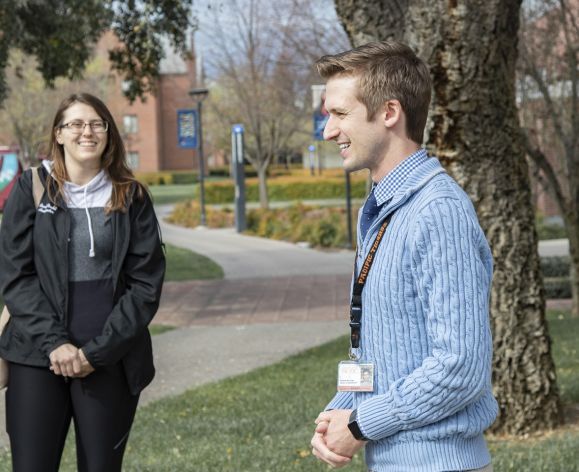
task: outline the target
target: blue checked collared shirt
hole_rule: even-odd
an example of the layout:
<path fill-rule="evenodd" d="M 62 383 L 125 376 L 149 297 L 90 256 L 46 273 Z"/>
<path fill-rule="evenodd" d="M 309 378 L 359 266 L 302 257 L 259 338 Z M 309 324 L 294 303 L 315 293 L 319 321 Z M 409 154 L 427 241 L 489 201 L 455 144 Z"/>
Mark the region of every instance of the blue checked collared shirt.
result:
<path fill-rule="evenodd" d="M 379 182 L 375 185 L 374 189 L 377 205 L 380 207 L 390 200 L 401 186 L 409 175 L 420 165 L 425 162 L 428 158 L 426 150 L 421 148 L 401 162 Z"/>

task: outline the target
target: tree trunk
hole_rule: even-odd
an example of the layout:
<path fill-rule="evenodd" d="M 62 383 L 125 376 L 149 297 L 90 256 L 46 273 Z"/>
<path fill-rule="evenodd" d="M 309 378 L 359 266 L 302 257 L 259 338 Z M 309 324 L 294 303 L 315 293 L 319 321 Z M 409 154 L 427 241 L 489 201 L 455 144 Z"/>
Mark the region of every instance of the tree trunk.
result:
<path fill-rule="evenodd" d="M 574 317 L 579 317 L 579 218 L 576 214 L 571 217 L 566 219 L 565 224 L 568 235 L 570 258 L 570 273 L 572 293 L 572 304 L 571 315 Z"/>
<path fill-rule="evenodd" d="M 579 247 L 575 247 L 571 252 L 571 273 L 570 273 L 572 292 L 572 303 L 571 316 L 575 318 L 579 318 Z M 576 235 L 573 239 L 577 239 Z"/>
<path fill-rule="evenodd" d="M 259 187 L 259 194 L 260 208 L 265 210 L 269 208 L 269 204 L 267 184 L 267 165 L 262 165 L 256 170 L 258 171 Z"/>
<path fill-rule="evenodd" d="M 471 0 L 465 3 L 454 0 L 372 0 L 368 1 L 336 0 L 337 11 L 354 45 L 372 40 L 399 39 L 409 44 L 428 63 L 433 79 L 433 100 L 427 132 L 427 145 L 469 194 L 475 205 L 483 228 L 491 245 L 495 263 L 494 279 L 491 298 L 491 319 L 494 341 L 493 384 L 500 410 L 493 429 L 500 433 L 522 434 L 556 426 L 559 421 L 559 400 L 547 326 L 544 315 L 545 307 L 528 173 L 515 104 L 515 78 L 516 46 L 520 0 Z"/>

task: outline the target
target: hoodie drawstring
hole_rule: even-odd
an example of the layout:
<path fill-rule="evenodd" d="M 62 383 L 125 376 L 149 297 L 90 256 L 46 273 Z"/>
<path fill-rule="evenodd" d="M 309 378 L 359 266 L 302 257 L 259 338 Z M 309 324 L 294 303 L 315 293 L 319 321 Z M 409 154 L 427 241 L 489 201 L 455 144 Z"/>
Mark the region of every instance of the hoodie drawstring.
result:
<path fill-rule="evenodd" d="M 94 256 L 95 258 L 94 242 L 94 238 L 92 228 L 92 222 L 90 214 L 88 207 L 87 196 L 88 184 L 84 189 L 84 196 L 85 210 L 87 218 L 89 232 L 90 238 L 90 246 L 89 257 L 93 258 Z"/>

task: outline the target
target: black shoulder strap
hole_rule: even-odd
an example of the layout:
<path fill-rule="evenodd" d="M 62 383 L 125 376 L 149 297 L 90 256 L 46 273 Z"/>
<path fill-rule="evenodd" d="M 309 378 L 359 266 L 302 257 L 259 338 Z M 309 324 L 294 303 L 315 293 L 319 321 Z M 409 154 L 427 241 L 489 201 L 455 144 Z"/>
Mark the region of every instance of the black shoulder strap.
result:
<path fill-rule="evenodd" d="M 44 185 L 43 185 L 39 175 L 39 167 L 31 167 L 32 175 L 32 184 L 33 196 L 36 209 L 39 207 L 41 200 L 45 190 Z"/>

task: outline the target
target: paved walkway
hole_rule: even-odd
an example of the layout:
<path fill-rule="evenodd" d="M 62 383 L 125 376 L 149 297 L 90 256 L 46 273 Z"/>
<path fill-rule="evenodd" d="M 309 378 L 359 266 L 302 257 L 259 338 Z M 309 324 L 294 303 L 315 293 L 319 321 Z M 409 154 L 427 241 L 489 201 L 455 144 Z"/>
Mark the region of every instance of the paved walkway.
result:
<path fill-rule="evenodd" d="M 158 373 L 153 383 L 143 394 L 142 404 L 170 394 L 178 394 L 190 388 L 276 362 L 311 347 L 322 344 L 348 332 L 347 321 L 348 292 L 354 255 L 352 251 L 322 252 L 283 242 L 241 235 L 232 230 L 186 229 L 163 222 L 161 226 L 165 241 L 206 255 L 222 266 L 225 274 L 225 280 L 165 283 L 160 308 L 154 322 L 182 328 L 153 338 Z M 160 207 L 157 212 L 162 216 L 167 213 L 167 207 Z"/>
<path fill-rule="evenodd" d="M 224 270 L 226 279 L 266 278 L 308 274 L 312 275 L 316 274 L 320 275 L 351 274 L 354 256 L 353 251 L 339 251 L 325 252 L 313 250 L 290 243 L 237 234 L 234 229 L 209 229 L 201 227 L 194 229 L 183 228 L 163 222 L 161 226 L 164 240 L 178 246 L 206 255 L 219 264 Z M 162 206 L 157 209 L 160 219 L 167 214 L 170 207 Z"/>

